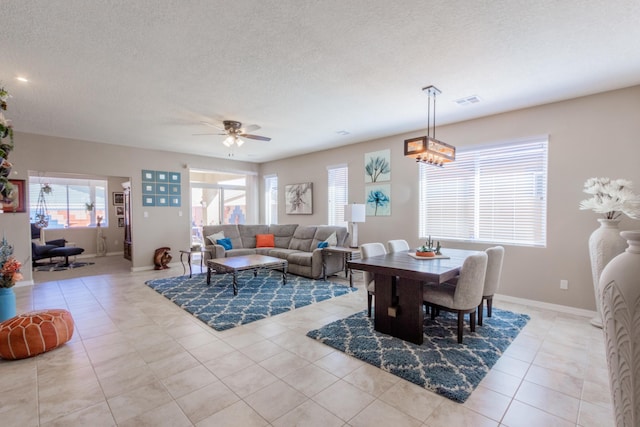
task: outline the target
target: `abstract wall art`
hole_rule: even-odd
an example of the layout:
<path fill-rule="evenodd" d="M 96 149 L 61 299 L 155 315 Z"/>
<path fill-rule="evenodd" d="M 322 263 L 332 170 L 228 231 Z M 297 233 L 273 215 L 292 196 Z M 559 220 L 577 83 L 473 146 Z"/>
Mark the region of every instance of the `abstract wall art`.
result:
<path fill-rule="evenodd" d="M 312 204 L 313 200 L 312 193 L 312 185 L 311 181 L 306 183 L 292 184 L 285 186 L 285 198 L 286 214 L 313 214 Z"/>

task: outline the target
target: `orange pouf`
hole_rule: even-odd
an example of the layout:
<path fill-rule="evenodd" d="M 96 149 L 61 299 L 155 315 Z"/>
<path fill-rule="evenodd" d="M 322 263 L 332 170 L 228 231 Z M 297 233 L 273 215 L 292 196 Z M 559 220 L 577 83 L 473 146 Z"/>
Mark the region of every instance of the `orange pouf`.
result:
<path fill-rule="evenodd" d="M 63 309 L 50 309 L 39 311 L 24 313 L 0 323 L 0 357 L 4 359 L 21 359 L 34 356 L 56 348 L 70 340 L 74 330 L 74 322 L 70 312 Z"/>

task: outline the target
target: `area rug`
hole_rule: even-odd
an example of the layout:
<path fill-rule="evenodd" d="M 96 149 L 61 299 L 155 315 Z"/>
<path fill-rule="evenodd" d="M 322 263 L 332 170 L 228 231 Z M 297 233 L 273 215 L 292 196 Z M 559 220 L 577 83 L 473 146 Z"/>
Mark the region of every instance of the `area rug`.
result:
<path fill-rule="evenodd" d="M 343 295 L 358 290 L 344 285 L 321 280 L 313 280 L 289 274 L 285 285 L 282 284 L 282 273 L 273 271 L 261 272 L 255 278 L 252 272 L 238 273 L 238 295 L 233 296 L 232 275 L 224 274 L 211 276 L 211 285 L 206 285 L 206 274 L 193 275 L 191 279 L 187 276 L 183 276 L 147 281 L 146 284 L 214 329 L 221 331 L 279 314 L 331 298 Z"/>
<path fill-rule="evenodd" d="M 442 312 L 433 322 L 428 315 L 424 322 L 424 341 L 421 346 L 374 331 L 373 318 L 367 318 L 366 310 L 329 324 L 319 329 L 308 332 L 308 336 L 370 364 L 459 403 L 463 403 L 484 377 L 529 320 L 529 316 L 493 308 L 491 317 L 484 317 L 482 326 L 476 326 L 476 333 L 469 333 L 468 326 L 464 333 L 462 345 L 457 343 L 457 314 Z"/>
<path fill-rule="evenodd" d="M 38 264 L 35 268 L 36 271 L 64 271 L 70 269 L 74 269 L 92 265 L 95 263 L 91 262 L 72 262 L 67 266 L 64 265 L 64 261 L 60 263 Z"/>

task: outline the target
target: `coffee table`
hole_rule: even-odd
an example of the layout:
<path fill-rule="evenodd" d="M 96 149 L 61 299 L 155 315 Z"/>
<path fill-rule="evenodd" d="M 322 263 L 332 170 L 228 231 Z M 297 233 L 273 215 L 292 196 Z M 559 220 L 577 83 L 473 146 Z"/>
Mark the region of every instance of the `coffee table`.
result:
<path fill-rule="evenodd" d="M 247 255 L 243 256 L 237 256 L 222 258 L 218 258 L 207 260 L 207 285 L 210 285 L 211 275 L 212 270 L 218 273 L 231 273 L 233 276 L 233 285 L 234 295 L 237 295 L 237 273 L 241 271 L 253 270 L 255 277 L 260 269 L 277 270 L 282 272 L 283 285 L 286 285 L 286 277 L 288 264 L 287 260 L 263 255 Z"/>

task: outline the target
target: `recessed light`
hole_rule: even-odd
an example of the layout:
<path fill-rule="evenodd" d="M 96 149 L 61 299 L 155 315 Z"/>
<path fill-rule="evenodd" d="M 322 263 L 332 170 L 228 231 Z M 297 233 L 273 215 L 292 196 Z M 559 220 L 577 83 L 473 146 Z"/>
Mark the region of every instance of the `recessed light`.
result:
<path fill-rule="evenodd" d="M 17 80 L 23 82 L 29 82 L 29 80 L 27 78 L 19 76 L 20 77 L 16 77 Z"/>
<path fill-rule="evenodd" d="M 345 136 L 343 135 L 348 135 L 351 133 L 345 130 L 339 130 L 341 131 L 336 131 L 337 134 Z"/>

